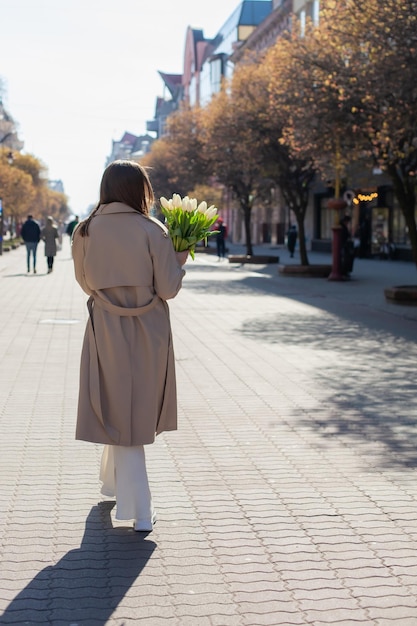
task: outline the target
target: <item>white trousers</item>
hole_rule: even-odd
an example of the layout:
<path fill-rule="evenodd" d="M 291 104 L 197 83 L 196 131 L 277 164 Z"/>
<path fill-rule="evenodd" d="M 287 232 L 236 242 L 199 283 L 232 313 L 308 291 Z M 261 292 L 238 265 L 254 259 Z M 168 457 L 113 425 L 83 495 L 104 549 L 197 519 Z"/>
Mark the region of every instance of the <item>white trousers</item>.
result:
<path fill-rule="evenodd" d="M 100 480 L 103 484 L 101 490 L 102 494 L 109 497 L 116 497 L 116 512 L 115 516 L 117 520 L 135 520 L 136 525 L 142 523 L 152 525 L 153 511 L 152 502 L 147 473 L 144 446 L 134 446 L 130 447 L 105 445 L 101 459 Z"/>

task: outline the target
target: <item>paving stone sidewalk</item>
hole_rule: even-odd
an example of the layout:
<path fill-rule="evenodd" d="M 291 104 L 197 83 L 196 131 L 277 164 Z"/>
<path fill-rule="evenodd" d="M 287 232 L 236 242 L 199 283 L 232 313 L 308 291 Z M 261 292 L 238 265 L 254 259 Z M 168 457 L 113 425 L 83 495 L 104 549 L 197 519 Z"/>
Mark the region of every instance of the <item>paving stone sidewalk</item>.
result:
<path fill-rule="evenodd" d="M 207 254 L 198 254 L 195 262 L 189 261 L 183 289 L 170 305 L 177 365 L 180 431 L 162 435 L 147 451 L 150 480 L 159 520 L 151 534 L 134 533 L 128 525 L 114 520 L 113 501 L 101 501 L 98 479 L 101 447 L 74 441 L 79 357 L 87 313 L 84 296 L 75 282 L 67 239 L 50 275 L 46 275 L 46 260 L 39 254 L 38 275 L 26 274 L 24 248 L 0 256 L 0 624 L 71 626 L 276 626 L 280 625 L 417 626 L 417 399 L 416 394 L 417 310 L 384 303 L 383 285 L 416 283 L 412 264 L 358 261 L 350 284 L 330 283 L 326 280 L 280 277 L 273 266 L 232 265 Z"/>

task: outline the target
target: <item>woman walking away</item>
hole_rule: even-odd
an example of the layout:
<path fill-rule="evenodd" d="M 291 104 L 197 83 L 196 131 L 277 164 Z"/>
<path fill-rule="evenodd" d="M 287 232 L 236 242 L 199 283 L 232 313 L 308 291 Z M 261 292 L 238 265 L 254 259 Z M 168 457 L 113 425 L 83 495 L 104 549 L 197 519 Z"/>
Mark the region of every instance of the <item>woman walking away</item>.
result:
<path fill-rule="evenodd" d="M 188 252 L 176 253 L 165 226 L 148 214 L 154 198 L 150 181 L 144 169 L 135 162 L 122 160 L 113 162 L 105 170 L 101 182 L 99 203 L 86 220 L 80 222 L 73 233 L 72 248 L 76 279 L 89 298 L 88 303 L 89 314 L 81 356 L 80 383 L 76 435 L 77 439 L 104 444 L 100 474 L 103 495 L 116 498 L 116 520 L 132 520 L 136 531 L 151 531 L 155 518 L 147 473 L 144 446 L 153 443 L 157 434 L 177 428 L 177 406 L 174 357 L 167 300 L 176 296 L 181 287 Z"/>
<path fill-rule="evenodd" d="M 54 224 L 53 217 L 48 217 L 45 227 L 41 230 L 41 237 L 45 242 L 45 255 L 47 258 L 48 273 L 51 273 L 53 269 L 54 258 L 57 252 L 57 241 L 59 237 L 58 229 Z"/>

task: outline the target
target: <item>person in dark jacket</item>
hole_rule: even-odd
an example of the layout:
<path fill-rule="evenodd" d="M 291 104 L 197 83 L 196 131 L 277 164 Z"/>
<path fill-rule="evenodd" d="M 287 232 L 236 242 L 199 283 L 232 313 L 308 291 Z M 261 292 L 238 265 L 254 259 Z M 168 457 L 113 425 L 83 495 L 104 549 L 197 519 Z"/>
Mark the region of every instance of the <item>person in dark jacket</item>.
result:
<path fill-rule="evenodd" d="M 30 257 L 32 253 L 33 265 L 33 272 L 36 273 L 36 257 L 37 247 L 40 240 L 40 235 L 41 231 L 38 223 L 34 220 L 32 215 L 28 215 L 27 219 L 23 225 L 21 231 L 20 235 L 24 242 L 26 246 L 27 254 L 27 272 L 30 273 Z"/>
<path fill-rule="evenodd" d="M 75 219 L 68 223 L 66 230 L 66 234 L 71 238 L 74 230 L 77 225 L 78 225 L 79 221 L 79 215 L 75 216 Z"/>
<path fill-rule="evenodd" d="M 227 235 L 227 227 L 222 218 L 219 217 L 215 225 L 215 230 L 218 231 L 216 235 L 216 240 L 218 259 L 225 258 L 226 250 L 225 242 Z"/>
<path fill-rule="evenodd" d="M 298 235 L 297 231 L 297 227 L 294 225 L 290 225 L 290 227 L 287 233 L 287 246 L 291 257 L 294 257 L 294 253 L 296 245 Z"/>

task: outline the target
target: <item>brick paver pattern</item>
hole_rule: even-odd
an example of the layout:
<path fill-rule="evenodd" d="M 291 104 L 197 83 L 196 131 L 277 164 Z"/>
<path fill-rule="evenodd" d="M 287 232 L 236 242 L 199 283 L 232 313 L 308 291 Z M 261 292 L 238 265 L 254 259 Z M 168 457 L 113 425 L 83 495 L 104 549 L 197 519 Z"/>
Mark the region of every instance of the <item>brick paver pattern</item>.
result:
<path fill-rule="evenodd" d="M 74 441 L 79 359 L 87 313 L 86 298 L 75 281 L 67 239 L 49 276 L 40 253 L 38 275 L 26 274 L 23 248 L 0 256 L 0 428 L 0 624 L 78 626 L 143 624 L 147 626 L 328 626 L 417 626 L 417 428 L 416 364 L 417 360 L 417 310 L 385 304 L 381 289 L 386 266 L 381 262 L 359 262 L 351 284 L 330 283 L 326 280 L 280 277 L 276 267 L 238 266 L 201 253 L 187 263 L 183 289 L 170 305 L 177 367 L 180 430 L 164 434 L 146 449 L 151 486 L 159 519 L 152 534 L 134 533 L 128 523 L 114 521 L 114 503 L 100 497 L 98 477 L 101 446 Z M 398 263 L 398 285 L 413 280 L 414 266 Z M 379 281 L 367 280 L 376 271 Z"/>

